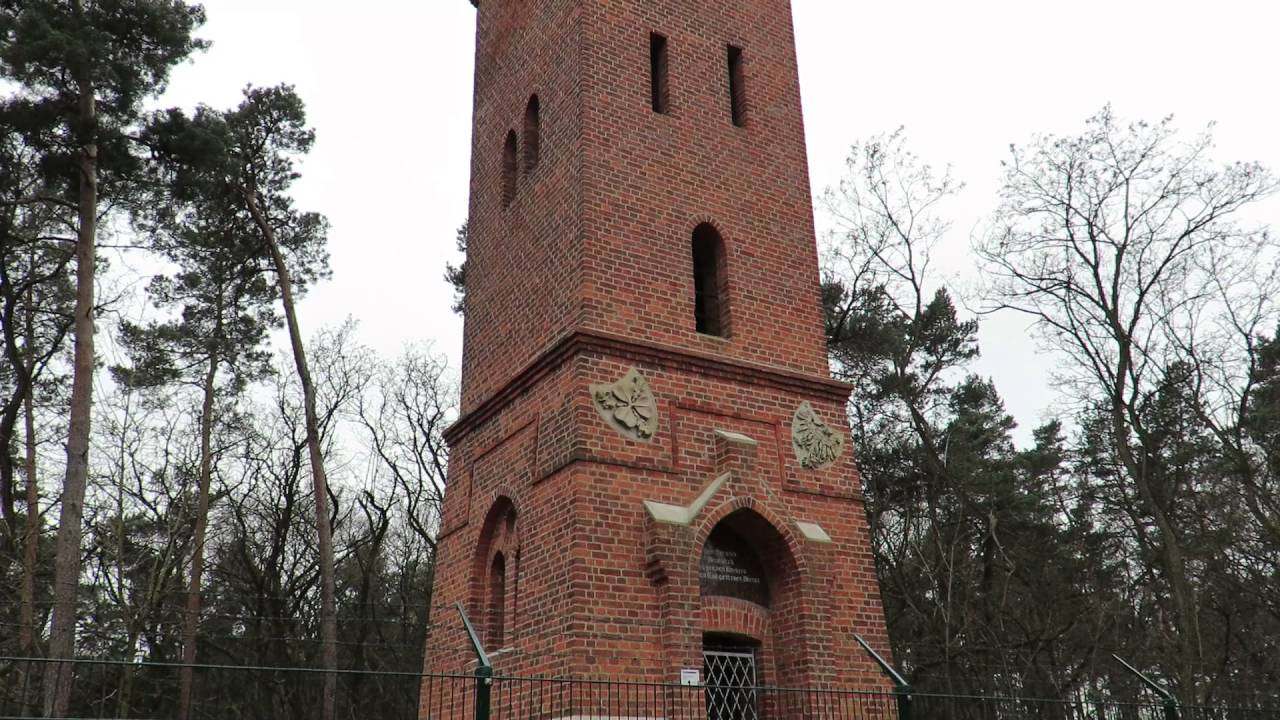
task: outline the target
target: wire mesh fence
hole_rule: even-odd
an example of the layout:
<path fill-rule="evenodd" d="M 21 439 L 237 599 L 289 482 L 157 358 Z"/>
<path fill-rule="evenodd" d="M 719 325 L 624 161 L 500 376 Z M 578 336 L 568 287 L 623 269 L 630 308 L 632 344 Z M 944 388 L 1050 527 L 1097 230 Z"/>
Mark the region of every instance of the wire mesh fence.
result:
<path fill-rule="evenodd" d="M 1037 720 L 1280 720 L 1280 706 L 1260 702 L 1252 705 L 1180 706 L 1175 709 L 1176 717 L 1168 716 L 1169 708 L 1155 698 L 1147 702 L 1128 702 L 1080 698 L 1067 700 L 988 696 L 914 694 L 911 701 L 913 719 L 934 718 L 942 720 L 1021 720 L 1030 718 Z"/>
<path fill-rule="evenodd" d="M 513 677 L 478 678 L 474 675 L 344 670 L 337 672 L 336 719 L 416 720 L 916 720 L 1170 720 L 1161 702 L 1127 702 L 954 695 L 912 694 L 908 699 L 889 690 L 760 687 L 748 682 L 723 685 L 688 685 L 607 680 Z M 325 671 L 314 668 L 212 665 L 193 665 L 193 720 L 288 719 L 318 719 Z M 69 660 L 75 679 L 69 719 L 171 720 L 178 716 L 180 664 L 94 660 Z M 32 720 L 43 717 L 41 679 L 51 660 L 0 657 L 0 720 Z M 1260 703 L 1178 708 L 1179 720 L 1280 720 L 1280 704 Z"/>
<path fill-rule="evenodd" d="M 313 668 L 193 664 L 191 720 L 232 720 L 268 718 L 311 720 L 319 717 L 325 671 Z M 79 659 L 68 662 L 74 679 L 67 718 L 170 719 L 177 717 L 182 664 Z M 422 673 L 342 670 L 337 673 L 336 718 L 417 718 L 419 690 L 424 686 Z M 57 664 L 46 659 L 0 658 L 0 720 L 43 718 L 43 677 Z M 472 690 L 473 677 L 461 675 L 451 678 L 458 697 Z"/>

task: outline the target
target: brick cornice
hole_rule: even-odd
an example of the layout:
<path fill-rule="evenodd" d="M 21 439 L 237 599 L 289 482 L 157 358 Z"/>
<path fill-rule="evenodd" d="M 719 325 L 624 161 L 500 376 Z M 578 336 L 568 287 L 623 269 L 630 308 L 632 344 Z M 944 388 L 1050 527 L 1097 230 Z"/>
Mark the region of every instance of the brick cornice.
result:
<path fill-rule="evenodd" d="M 725 378 L 750 385 L 761 385 L 799 393 L 807 396 L 843 402 L 847 399 L 852 389 L 851 385 L 829 378 L 740 360 L 719 355 L 620 336 L 600 331 L 580 329 L 569 333 L 556 340 L 499 390 L 462 417 L 446 430 L 445 439 L 451 445 L 495 415 L 548 374 L 578 355 L 595 353 L 665 366 L 682 365 L 709 376 Z"/>

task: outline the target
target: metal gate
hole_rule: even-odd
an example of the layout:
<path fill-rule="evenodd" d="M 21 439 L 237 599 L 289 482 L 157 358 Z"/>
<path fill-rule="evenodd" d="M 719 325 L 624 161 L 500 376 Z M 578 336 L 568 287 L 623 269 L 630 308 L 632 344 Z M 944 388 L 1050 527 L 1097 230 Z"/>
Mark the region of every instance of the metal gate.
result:
<path fill-rule="evenodd" d="M 730 650 L 704 650 L 704 679 L 708 720 L 760 720 L 756 682 L 755 654 L 748 649 L 737 648 Z"/>

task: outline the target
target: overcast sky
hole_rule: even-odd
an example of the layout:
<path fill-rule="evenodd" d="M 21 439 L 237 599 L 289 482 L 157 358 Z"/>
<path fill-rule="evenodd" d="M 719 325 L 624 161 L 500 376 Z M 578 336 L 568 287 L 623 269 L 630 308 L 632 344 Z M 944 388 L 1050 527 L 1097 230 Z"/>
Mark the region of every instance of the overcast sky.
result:
<path fill-rule="evenodd" d="M 994 205 L 1000 164 L 1011 142 L 1024 142 L 1034 133 L 1077 133 L 1087 118 L 1109 101 L 1120 116 L 1154 120 L 1171 113 L 1188 133 L 1214 120 L 1220 160 L 1260 160 L 1280 169 L 1280 102 L 1276 35 L 1280 25 L 1280 4 L 1270 0 L 1218 0 L 1212 3 L 1177 0 L 972 0 L 793 0 L 813 192 L 837 182 L 851 142 L 905 125 L 910 148 L 933 165 L 947 165 L 969 186 L 947 209 L 955 223 L 939 262 L 960 287 L 974 276 L 967 248 Z M 214 47 L 174 73 L 164 105 L 229 107 L 237 103 L 242 86 L 292 82 L 306 102 L 318 140 L 296 192 L 300 207 L 327 214 L 334 279 L 314 289 L 301 307 L 305 332 L 354 316 L 361 322 L 360 339 L 386 355 L 408 342 L 430 341 L 458 367 L 462 322 L 450 312 L 451 290 L 441 278 L 445 261 L 454 259 L 454 233 L 467 211 L 475 11 L 467 0 L 205 0 L 209 21 L 201 33 Z M 1036 353 L 1022 320 L 985 318 L 979 373 L 993 377 L 1026 436 L 1053 403 L 1045 372 L 1051 360 Z M 1259 219 L 1274 223 L 1280 216 L 1280 203 L 1270 202 Z"/>

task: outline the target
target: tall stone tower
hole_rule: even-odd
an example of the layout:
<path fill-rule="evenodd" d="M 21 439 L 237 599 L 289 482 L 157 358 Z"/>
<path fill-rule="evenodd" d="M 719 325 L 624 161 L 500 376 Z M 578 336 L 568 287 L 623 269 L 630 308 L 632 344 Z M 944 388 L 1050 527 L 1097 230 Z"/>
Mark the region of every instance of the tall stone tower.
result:
<path fill-rule="evenodd" d="M 474 126 L 461 419 L 447 432 L 452 451 L 441 529 L 427 670 L 458 673 L 472 659 L 449 606 L 462 602 L 502 674 L 621 678 L 677 682 L 683 668 L 715 674 L 712 656 L 748 661 L 760 685 L 879 687 L 880 677 L 851 637 L 856 631 L 883 649 L 887 641 L 845 411 L 849 388 L 830 379 L 824 345 L 817 256 L 789 0 L 478 0 Z"/>

